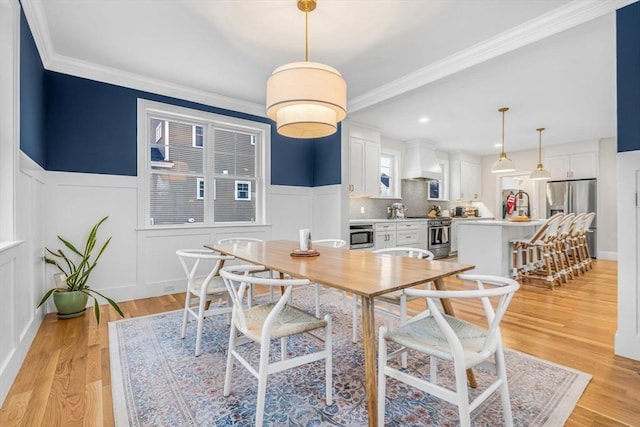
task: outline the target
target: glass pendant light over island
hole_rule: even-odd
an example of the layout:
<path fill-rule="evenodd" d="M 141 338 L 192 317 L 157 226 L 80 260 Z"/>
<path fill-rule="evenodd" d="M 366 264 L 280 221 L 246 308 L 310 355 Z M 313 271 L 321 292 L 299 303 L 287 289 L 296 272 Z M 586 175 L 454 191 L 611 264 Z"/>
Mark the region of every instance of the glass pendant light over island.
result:
<path fill-rule="evenodd" d="M 498 111 L 502 113 L 502 131 L 501 148 L 501 152 L 499 158 L 493 165 L 491 169 L 491 173 L 498 173 L 511 172 L 516 170 L 515 166 L 512 160 L 508 158 L 505 152 L 504 147 L 504 130 L 505 116 L 505 112 L 510 109 L 507 107 L 501 107 Z"/>
<path fill-rule="evenodd" d="M 538 156 L 538 164 L 535 170 L 530 174 L 529 179 L 532 180 L 549 180 L 551 177 L 550 173 L 544 169 L 541 158 L 541 135 L 545 128 L 539 128 L 535 130 L 539 133 Z"/>
<path fill-rule="evenodd" d="M 278 133 L 284 136 L 295 138 L 317 138 L 327 136 L 336 132 L 338 123 L 346 117 L 347 90 L 345 81 L 336 69 L 327 65 L 309 61 L 308 36 L 308 13 L 316 9 L 316 0 L 297 0 L 297 8 L 305 13 L 305 61 L 285 64 L 275 69 L 267 82 L 266 95 L 266 110 L 267 116 L 276 122 Z"/>

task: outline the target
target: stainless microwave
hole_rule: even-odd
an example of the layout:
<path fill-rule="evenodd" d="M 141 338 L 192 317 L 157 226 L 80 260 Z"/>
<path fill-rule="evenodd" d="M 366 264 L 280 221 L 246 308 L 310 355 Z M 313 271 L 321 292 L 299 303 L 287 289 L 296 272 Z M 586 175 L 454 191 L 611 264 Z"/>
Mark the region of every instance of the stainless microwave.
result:
<path fill-rule="evenodd" d="M 372 223 L 368 223 L 364 224 L 350 224 L 350 249 L 359 249 L 372 248 L 375 246 L 374 237 L 374 228 Z"/>

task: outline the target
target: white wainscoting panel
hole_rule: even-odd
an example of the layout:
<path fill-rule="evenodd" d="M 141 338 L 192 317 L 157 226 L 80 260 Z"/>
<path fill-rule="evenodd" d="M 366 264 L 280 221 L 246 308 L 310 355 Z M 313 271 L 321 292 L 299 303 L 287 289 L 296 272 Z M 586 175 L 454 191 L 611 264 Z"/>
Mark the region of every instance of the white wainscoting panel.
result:
<path fill-rule="evenodd" d="M 43 277 L 44 265 L 42 257 L 44 217 L 47 213 L 44 204 L 44 182 L 45 174 L 43 169 L 21 152 L 16 162 L 19 166 L 15 179 L 15 241 L 0 246 L 0 288 L 4 301 L 4 308 L 0 312 L 0 378 L 0 403 L 3 402 L 22 364 L 42 320 L 43 310 L 36 311 L 36 306 L 43 293 Z"/>
<path fill-rule="evenodd" d="M 317 239 L 340 238 L 348 242 L 348 222 L 342 222 L 342 206 L 349 202 L 342 195 L 342 187 L 339 183 L 338 185 L 322 186 L 313 188 L 313 225 L 312 229 L 314 232 L 313 238 Z"/>
<path fill-rule="evenodd" d="M 7 366 L 9 364 L 19 342 L 17 337 L 18 335 L 16 325 L 16 309 L 14 304 L 8 303 L 0 312 L 0 324 L 3 326 L 0 329 L 0 373 L 3 373 Z M 7 250 L 0 250 L 0 290 L 5 301 L 10 302 L 15 301 L 16 276 L 16 263 L 17 249 L 14 247 Z M 0 378 L 4 378 L 1 374 Z"/>
<path fill-rule="evenodd" d="M 104 216 L 109 216 L 98 231 L 97 244 L 101 245 L 111 236 L 111 241 L 92 274 L 90 280 L 90 286 L 99 291 L 105 291 L 110 297 L 119 298 L 113 289 L 135 285 L 137 267 L 136 246 L 137 179 L 133 177 L 107 175 L 58 172 L 47 172 L 47 181 L 46 204 L 48 213 L 46 219 L 46 247 L 53 249 L 60 248 L 61 244 L 55 236 L 60 235 L 74 244 L 83 246 L 87 236 L 94 224 Z M 47 266 L 47 282 L 56 270 L 52 266 Z"/>
<path fill-rule="evenodd" d="M 272 225 L 272 239 L 298 240 L 299 236 L 299 230 L 305 228 L 312 229 L 312 238 L 316 238 L 317 231 L 313 229 L 313 188 L 309 187 L 303 187 L 281 186 L 272 185 L 270 194 L 271 198 L 271 208 L 270 217 Z"/>
<path fill-rule="evenodd" d="M 171 228 L 142 230 L 138 231 L 138 274 L 136 287 L 120 291 L 120 296 L 124 299 L 133 299 L 179 292 L 184 291 L 186 287 L 185 276 L 175 252 L 179 249 L 203 249 L 205 244 L 214 244 L 220 239 L 230 237 L 251 237 L 266 240 L 270 239 L 270 226 L 216 226 L 214 227 L 195 227 L 191 229 L 183 229 Z"/>
<path fill-rule="evenodd" d="M 640 275 L 639 271 L 640 255 L 639 251 L 640 239 L 640 150 L 629 152 L 622 152 L 617 154 L 617 173 L 618 193 L 617 197 L 618 245 L 618 324 L 615 336 L 615 354 L 636 360 L 640 360 Z"/>

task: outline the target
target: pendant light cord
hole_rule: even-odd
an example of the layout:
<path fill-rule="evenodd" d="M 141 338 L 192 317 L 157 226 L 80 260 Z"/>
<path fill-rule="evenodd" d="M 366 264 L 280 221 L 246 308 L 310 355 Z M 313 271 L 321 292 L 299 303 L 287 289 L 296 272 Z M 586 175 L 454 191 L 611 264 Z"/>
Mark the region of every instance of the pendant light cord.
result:
<path fill-rule="evenodd" d="M 505 119 L 505 111 L 502 111 L 502 129 L 501 148 L 501 155 L 503 155 L 505 154 L 504 145 L 504 137 Z"/>
<path fill-rule="evenodd" d="M 305 10 L 305 61 L 308 62 L 309 60 L 309 43 L 308 36 L 309 16 L 308 18 L 309 13 Z"/>
<path fill-rule="evenodd" d="M 535 129 L 539 132 L 539 138 L 538 159 L 538 164 L 540 165 L 542 164 L 541 155 L 541 135 L 543 130 L 544 132 L 545 128 L 537 128 L 539 129 Z"/>

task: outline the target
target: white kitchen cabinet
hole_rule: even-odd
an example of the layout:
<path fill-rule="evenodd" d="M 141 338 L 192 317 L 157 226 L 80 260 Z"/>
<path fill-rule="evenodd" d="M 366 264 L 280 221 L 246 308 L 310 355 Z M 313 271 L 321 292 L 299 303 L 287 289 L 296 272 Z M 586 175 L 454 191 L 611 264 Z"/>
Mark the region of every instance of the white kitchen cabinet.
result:
<path fill-rule="evenodd" d="M 395 247 L 396 245 L 396 222 L 389 222 L 375 223 L 375 250 L 386 248 Z"/>
<path fill-rule="evenodd" d="M 352 136 L 350 139 L 350 173 L 349 194 L 355 196 L 378 196 L 380 192 L 380 186 L 379 182 L 381 145 L 377 142 L 369 141 Z"/>
<path fill-rule="evenodd" d="M 420 247 L 420 222 L 409 222 L 401 221 L 396 223 L 396 246 Z"/>
<path fill-rule="evenodd" d="M 481 198 L 481 180 L 482 178 L 480 161 L 467 155 L 459 156 L 454 154 L 450 156 L 450 189 L 449 196 L 451 200 L 479 201 Z"/>
<path fill-rule="evenodd" d="M 551 174 L 551 179 L 561 180 L 566 179 L 578 179 L 597 178 L 598 172 L 598 151 L 580 153 L 545 157 L 544 161 L 544 165 Z"/>

